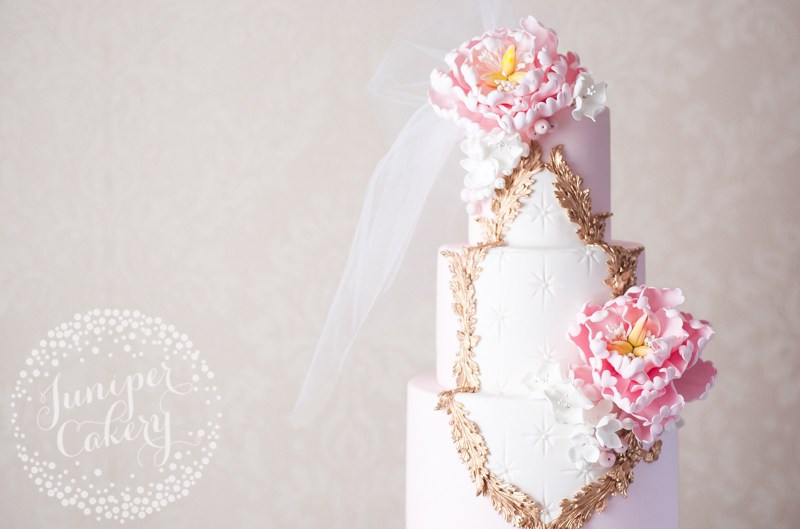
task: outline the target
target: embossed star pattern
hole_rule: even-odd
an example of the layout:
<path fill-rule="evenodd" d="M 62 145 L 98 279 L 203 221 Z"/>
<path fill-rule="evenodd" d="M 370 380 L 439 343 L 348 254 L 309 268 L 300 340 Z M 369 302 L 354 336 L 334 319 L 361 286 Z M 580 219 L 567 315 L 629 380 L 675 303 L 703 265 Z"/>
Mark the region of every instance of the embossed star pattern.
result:
<path fill-rule="evenodd" d="M 546 337 L 544 341 L 539 347 L 537 347 L 536 351 L 538 354 L 544 361 L 552 363 L 556 363 L 559 355 L 557 350 L 551 345 L 549 340 Z"/>
<path fill-rule="evenodd" d="M 553 438 L 554 428 L 554 424 L 549 424 L 544 415 L 542 415 L 540 423 L 532 425 L 532 432 L 522 434 L 523 438 L 530 438 L 534 447 L 541 447 L 542 455 L 546 457 L 550 449 L 556 446 Z"/>
<path fill-rule="evenodd" d="M 553 201 L 548 201 L 546 194 L 542 189 L 542 192 L 537 193 L 538 201 L 532 201 L 525 214 L 529 222 L 533 224 L 538 224 L 541 228 L 543 234 L 545 233 L 548 225 L 552 223 L 553 217 L 558 211 L 557 207 Z"/>
<path fill-rule="evenodd" d="M 502 338 L 502 333 L 503 329 L 508 327 L 513 317 L 508 309 L 507 309 L 501 305 L 497 307 L 492 307 L 489 309 L 488 320 L 488 328 L 491 330 L 496 330 L 498 340 Z"/>
<path fill-rule="evenodd" d="M 503 450 L 499 456 L 495 453 L 489 466 L 489 470 L 499 478 L 507 482 L 512 482 L 511 472 L 515 463 L 513 459 L 510 459 L 508 445 L 509 443 L 508 434 L 504 434 L 503 443 Z"/>
<path fill-rule="evenodd" d="M 548 299 L 554 298 L 553 285 L 555 277 L 548 272 L 546 261 L 543 264 L 541 274 L 533 273 L 533 280 L 530 284 L 534 287 L 533 297 L 541 297 L 542 301 L 542 307 L 544 308 Z"/>
<path fill-rule="evenodd" d="M 498 360 L 497 367 L 498 376 L 493 381 L 485 383 L 484 389 L 491 391 L 493 393 L 500 395 L 505 395 L 511 393 L 510 388 L 510 384 L 507 378 L 502 375 L 503 371 L 502 363 Z"/>
<path fill-rule="evenodd" d="M 604 264 L 603 263 L 600 257 L 600 253 L 596 251 L 594 247 L 590 245 L 586 245 L 584 248 L 579 260 L 580 263 L 585 263 L 587 267 L 587 271 L 590 275 L 593 271 L 595 266 Z"/>

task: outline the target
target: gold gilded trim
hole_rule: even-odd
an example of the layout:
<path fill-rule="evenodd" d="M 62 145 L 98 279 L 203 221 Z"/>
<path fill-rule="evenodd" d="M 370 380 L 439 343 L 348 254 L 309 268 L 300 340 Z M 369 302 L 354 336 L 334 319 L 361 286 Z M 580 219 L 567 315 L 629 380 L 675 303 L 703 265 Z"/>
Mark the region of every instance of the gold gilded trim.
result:
<path fill-rule="evenodd" d="M 489 451 L 477 424 L 468 418 L 469 413 L 463 404 L 455 400 L 455 396 L 460 390 L 442 392 L 436 410 L 446 410 L 450 418 L 452 438 L 462 462 L 467 466 L 472 480 L 476 487 L 476 495 L 484 495 L 489 497 L 496 512 L 516 527 L 527 529 L 542 529 L 546 527 L 541 520 L 542 508 L 538 503 L 516 487 L 499 479 L 486 468 Z"/>
<path fill-rule="evenodd" d="M 600 244 L 604 242 L 606 219 L 612 216 L 611 212 L 592 213 L 592 203 L 589 190 L 583 187 L 584 182 L 581 176 L 573 172 L 563 156 L 563 145 L 558 145 L 551 150 L 550 161 L 546 166 L 556 177 L 554 184 L 555 195 L 560 204 L 566 211 L 571 222 L 577 225 L 576 231 L 579 238 L 586 244 Z"/>
<path fill-rule="evenodd" d="M 483 261 L 489 246 L 464 247 L 458 251 L 443 251 L 442 254 L 448 261 L 451 274 L 450 286 L 453 296 L 452 308 L 458 319 L 458 327 L 457 336 L 459 347 L 453 369 L 453 374 L 458 387 L 480 389 L 480 369 L 474 359 L 474 350 L 480 339 L 475 333 L 476 317 L 476 301 L 474 283 L 481 271 L 479 264 Z"/>
<path fill-rule="evenodd" d="M 610 276 L 604 282 L 610 287 L 612 298 L 622 295 L 627 289 L 637 284 L 636 270 L 639 256 L 645 248 L 641 246 L 629 248 L 617 245 L 611 245 L 605 241 L 606 220 L 612 216 L 611 212 L 592 213 L 592 203 L 589 189 L 584 188 L 583 178 L 572 171 L 564 157 L 562 144 L 551 149 L 550 162 L 545 165 L 556 177 L 554 184 L 555 195 L 560 204 L 566 211 L 571 222 L 575 223 L 577 236 L 587 245 L 595 245 L 601 247 L 608 256 L 607 264 Z"/>
<path fill-rule="evenodd" d="M 548 524 L 541 520 L 543 509 L 539 503 L 514 485 L 500 479 L 487 469 L 489 450 L 477 424 L 469 419 L 469 411 L 455 398 L 458 393 L 474 393 L 480 390 L 480 369 L 473 356 L 480 337 L 475 334 L 476 316 L 475 282 L 481 271 L 480 265 L 490 248 L 505 245 L 504 235 L 519 214 L 522 199 L 531 196 L 535 173 L 548 169 L 556 176 L 554 187 L 556 198 L 576 227 L 577 236 L 586 244 L 600 246 L 609 257 L 608 262 L 609 277 L 605 281 L 615 298 L 636 283 L 636 266 L 643 247 L 628 248 L 609 244 L 604 240 L 606 221 L 612 214 L 608 212 L 593 214 L 590 193 L 584 186 L 583 178 L 572 171 L 565 159 L 561 145 L 552 149 L 549 163 L 543 163 L 539 143 L 532 142 L 529 156 L 523 159 L 511 175 L 505 178 L 505 187 L 496 191 L 491 208 L 492 216 L 477 219 L 484 230 L 484 242 L 455 251 L 448 250 L 441 253 L 448 261 L 451 274 L 450 288 L 453 294 L 453 309 L 458 319 L 458 350 L 453 368 L 457 389 L 440 392 L 437 410 L 445 410 L 449 414 L 452 438 L 462 462 L 467 466 L 477 494 L 489 497 L 496 512 L 515 527 L 522 529 L 580 529 L 593 514 L 605 509 L 610 498 L 617 494 L 625 496 L 634 477 L 633 468 L 640 461 L 652 462 L 658 459 L 662 442 L 658 441 L 648 450 L 644 450 L 631 431 L 622 436 L 629 449 L 618 455 L 615 464 L 598 480 L 583 487 L 570 499 L 562 499 L 560 516 Z"/>
<path fill-rule="evenodd" d="M 496 190 L 491 207 L 493 216 L 489 218 L 483 217 L 478 219 L 484 230 L 484 242 L 476 246 L 463 247 L 457 251 L 448 250 L 441 253 L 448 261 L 451 277 L 450 286 L 453 296 L 453 310 L 458 319 L 458 329 L 457 336 L 459 347 L 453 369 L 453 374 L 458 388 L 480 389 L 480 369 L 474 359 L 474 349 L 481 338 L 475 334 L 476 314 L 476 302 L 474 284 L 481 272 L 480 265 L 490 248 L 504 245 L 503 236 L 518 215 L 522 199 L 531 195 L 534 182 L 533 176 L 545 168 L 541 160 L 541 149 L 537 143 L 531 143 L 529 156 L 522 159 L 511 175 L 505 178 L 505 188 Z"/>
<path fill-rule="evenodd" d="M 630 287 L 634 286 L 638 283 L 636 274 L 638 259 L 644 248 L 643 246 L 637 246 L 629 248 L 617 245 L 611 245 L 604 243 L 600 245 L 609 257 L 607 264 L 609 271 L 609 277 L 605 280 L 605 284 L 611 288 L 611 298 L 623 295 Z"/>
<path fill-rule="evenodd" d="M 478 495 L 488 495 L 496 512 L 515 527 L 522 529 L 580 529 L 593 514 L 604 510 L 610 498 L 618 494 L 625 496 L 634 478 L 633 469 L 639 461 L 655 462 L 660 454 L 662 442 L 657 440 L 652 448 L 645 450 L 630 431 L 621 437 L 628 445 L 627 451 L 619 455 L 614 465 L 597 481 L 584 486 L 570 499 L 564 499 L 560 502 L 561 512 L 557 518 L 548 524 L 541 520 L 542 510 L 541 505 L 514 485 L 501 480 L 486 468 L 489 452 L 488 448 L 477 424 L 468 418 L 469 414 L 464 405 L 454 398 L 459 393 L 476 391 L 471 389 L 457 389 L 443 392 L 439 396 L 437 410 L 446 410 L 450 417 L 451 435 L 462 462 L 467 466 Z"/>
<path fill-rule="evenodd" d="M 644 449 L 630 430 L 622 436 L 623 442 L 627 442 L 629 447 L 625 453 L 618 455 L 615 465 L 611 468 L 597 481 L 584 486 L 571 500 L 563 499 L 560 504 L 561 512 L 557 519 L 546 526 L 550 529 L 580 529 L 587 520 L 596 512 L 602 512 L 606 507 L 610 498 L 617 494 L 627 497 L 627 491 L 634 479 L 633 469 L 636 464 L 643 460 L 648 463 L 656 461 L 660 455 L 662 444 L 661 440 L 656 441 L 650 449 Z"/>
<path fill-rule="evenodd" d="M 521 200 L 531 195 L 533 186 L 536 181 L 532 176 L 543 170 L 545 166 L 541 159 L 541 149 L 537 142 L 531 142 L 529 155 L 522 159 L 510 176 L 504 177 L 506 184 L 504 188 L 496 190 L 491 207 L 492 217 L 481 217 L 477 219 L 484 231 L 484 244 L 504 245 L 503 236 L 517 217 L 521 206 Z"/>

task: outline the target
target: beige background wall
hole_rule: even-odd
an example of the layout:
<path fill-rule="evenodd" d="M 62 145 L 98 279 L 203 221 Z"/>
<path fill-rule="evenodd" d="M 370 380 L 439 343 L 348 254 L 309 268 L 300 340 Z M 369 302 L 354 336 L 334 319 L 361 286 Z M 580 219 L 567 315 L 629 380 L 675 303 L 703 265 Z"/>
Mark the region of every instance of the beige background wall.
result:
<path fill-rule="evenodd" d="M 359 341 L 327 414 L 311 427 L 294 433 L 286 422 L 341 271 L 369 173 L 387 147 L 371 109 L 365 103 L 365 85 L 394 32 L 425 2 L 348 1 L 0 1 L 0 395 L 8 395 L 26 354 L 46 330 L 77 312 L 103 306 L 134 307 L 165 317 L 190 335 L 217 372 L 225 409 L 217 458 L 189 497 L 135 527 L 176 528 L 256 527 L 403 528 L 404 381 L 433 367 L 433 253 L 416 252 L 400 279 L 404 294 L 382 305 Z M 564 48 L 576 49 L 598 77 L 608 81 L 613 112 L 613 197 L 616 236 L 646 243 L 649 283 L 685 288 L 690 309 L 715 323 L 719 336 L 707 352 L 722 374 L 708 401 L 689 408 L 681 438 L 682 528 L 794 528 L 800 516 L 800 449 L 800 323 L 800 178 L 800 3 L 789 1 L 595 1 L 516 3 L 560 31 Z M 0 526 L 12 528 L 95 527 L 98 523 L 36 492 L 15 459 L 6 406 L 0 407 Z"/>

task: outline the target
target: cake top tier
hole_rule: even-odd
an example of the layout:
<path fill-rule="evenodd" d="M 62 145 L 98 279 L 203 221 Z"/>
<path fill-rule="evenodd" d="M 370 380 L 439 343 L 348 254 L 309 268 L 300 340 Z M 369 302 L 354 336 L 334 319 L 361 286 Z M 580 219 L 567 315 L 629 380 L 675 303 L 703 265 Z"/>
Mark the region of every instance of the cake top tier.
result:
<path fill-rule="evenodd" d="M 438 114 L 454 121 L 464 129 L 466 137 L 461 147 L 466 157 L 461 163 L 466 172 L 461 198 L 467 205 L 467 211 L 472 217 L 485 215 L 495 190 L 504 185 L 503 176 L 508 176 L 528 153 L 532 140 L 543 144 L 545 156 L 554 142 L 565 145 L 567 156 L 579 156 L 586 159 L 577 162 L 600 207 L 608 208 L 608 123 L 595 123 L 605 108 L 606 83 L 596 83 L 575 52 L 559 53 L 557 34 L 530 16 L 521 20 L 519 28 L 496 28 L 465 42 L 446 56 L 447 70 L 437 69 L 431 73 L 431 85 L 427 96 Z M 595 157 L 596 163 L 587 163 Z"/>

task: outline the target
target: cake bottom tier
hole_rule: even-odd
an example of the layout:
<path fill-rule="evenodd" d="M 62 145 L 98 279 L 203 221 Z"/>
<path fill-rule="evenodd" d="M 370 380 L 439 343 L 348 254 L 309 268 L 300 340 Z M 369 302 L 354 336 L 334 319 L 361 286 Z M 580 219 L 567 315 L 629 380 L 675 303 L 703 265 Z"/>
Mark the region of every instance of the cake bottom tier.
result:
<path fill-rule="evenodd" d="M 488 497 L 477 497 L 466 466 L 461 462 L 451 437 L 449 418 L 444 411 L 435 411 L 439 392 L 443 390 L 432 373 L 412 378 L 408 386 L 407 431 L 406 522 L 406 529 L 509 529 L 514 527 L 495 512 Z M 664 434 L 661 454 L 657 462 L 639 464 L 634 468 L 635 479 L 628 491 L 628 497 L 612 496 L 605 511 L 597 513 L 584 525 L 584 529 L 678 529 L 678 452 L 677 433 Z M 531 420 L 528 416 L 510 417 L 516 413 L 533 409 L 523 400 L 477 393 L 464 402 L 468 410 L 475 409 L 469 417 L 480 426 L 496 420 L 509 424 L 523 424 Z M 565 480 L 564 471 L 547 469 L 544 476 L 536 476 L 544 482 L 557 485 Z M 559 498 L 536 498 L 537 494 L 530 494 L 537 501 L 557 506 Z M 537 472 L 532 468 L 516 468 L 520 474 Z M 520 457 L 512 457 L 512 464 L 520 465 Z M 490 453 L 493 445 L 489 437 L 485 435 Z M 553 457 L 560 451 L 557 437 Z M 483 419 L 479 410 L 484 404 Z"/>

